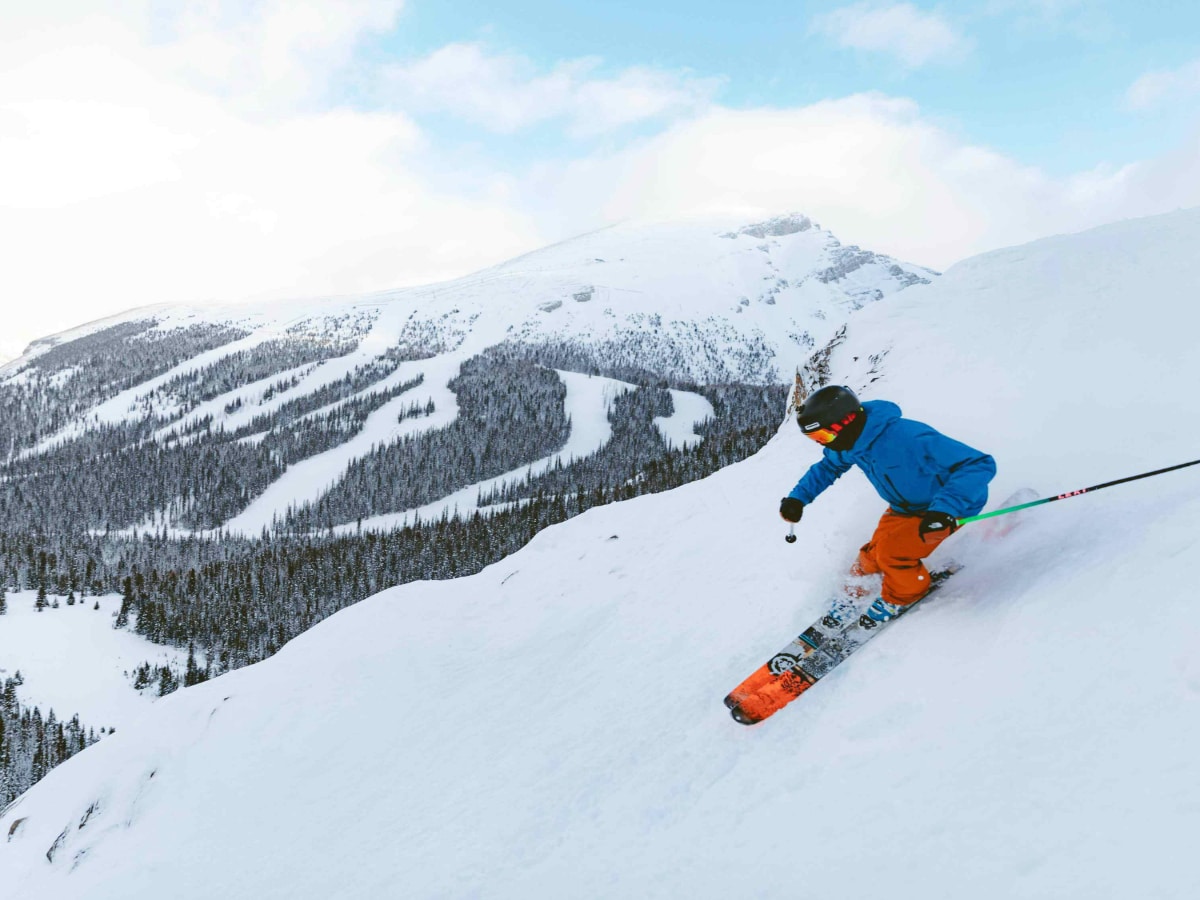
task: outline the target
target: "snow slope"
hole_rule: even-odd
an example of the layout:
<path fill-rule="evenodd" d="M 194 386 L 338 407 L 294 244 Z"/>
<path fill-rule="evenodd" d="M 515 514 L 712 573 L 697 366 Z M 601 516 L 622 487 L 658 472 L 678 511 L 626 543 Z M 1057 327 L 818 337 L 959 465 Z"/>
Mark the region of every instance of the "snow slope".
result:
<path fill-rule="evenodd" d="M 714 409 L 707 399 L 696 393 L 677 390 L 670 390 L 675 413 L 668 417 L 656 417 L 654 421 L 666 441 L 673 447 L 695 447 L 702 439 L 694 430 L 696 425 L 714 416 Z"/>
<path fill-rule="evenodd" d="M 228 533 L 256 536 L 271 525 L 276 518 L 282 519 L 288 507 L 316 501 L 332 486 L 351 462 L 368 454 L 379 444 L 447 425 L 458 416 L 456 395 L 447 387 L 466 357 L 460 353 L 452 353 L 419 362 L 401 364 L 387 382 L 399 384 L 419 373 L 427 377 L 428 389 L 424 383 L 416 393 L 408 392 L 386 403 L 368 417 L 361 431 L 351 439 L 332 449 L 292 465 L 242 512 L 226 523 L 224 528 Z M 437 407 L 431 415 L 397 422 L 398 413 L 415 401 L 422 404 L 432 399 Z"/>
<path fill-rule="evenodd" d="M 45 716 L 52 708 L 60 718 L 78 714 L 85 726 L 97 729 L 126 726 L 149 709 L 156 692 L 136 692 L 131 689 L 132 672 L 145 661 L 183 671 L 186 652 L 153 643 L 130 630 L 112 628 L 121 603 L 121 595 L 87 596 L 73 606 L 67 606 L 65 598 L 50 596 L 48 601 L 60 603 L 58 608 L 35 609 L 36 591 L 22 591 L 8 595 L 8 611 L 0 620 L 0 680 L 21 672 L 25 683 L 18 691 L 18 698 L 26 707 L 39 706 Z"/>
<path fill-rule="evenodd" d="M 982 525 L 965 529 L 943 548 L 967 567 L 926 607 L 914 612 L 779 716 L 749 730 L 732 723 L 720 701 L 725 692 L 817 615 L 883 506 L 858 473 L 848 475 L 807 510 L 794 545 L 783 543 L 776 502 L 819 452 L 787 424 L 758 456 L 675 491 L 600 508 L 538 535 L 525 549 L 471 578 L 400 586 L 332 616 L 264 662 L 165 698 L 140 722 L 60 766 L 0 817 L 0 867 L 12 895 L 54 898 L 751 897 L 1192 898 L 1200 884 L 1190 853 L 1200 822 L 1200 636 L 1191 584 L 1200 561 L 1200 475 L 1193 469 L 1032 510 L 1003 541 L 987 541 Z M 967 260 L 938 282 L 863 312 L 832 360 L 834 376 L 997 456 L 996 501 L 1020 485 L 1054 493 L 1200 456 L 1200 344 L 1195 340 L 1200 212 L 1186 212 L 1058 238 Z"/>
<path fill-rule="evenodd" d="M 335 526 L 333 533 L 350 534 L 360 530 L 386 531 L 416 521 L 435 520 L 443 516 L 468 516 L 480 507 L 478 501 L 480 494 L 498 489 L 506 484 L 518 482 L 527 475 L 539 475 L 551 470 L 557 464 L 567 465 L 573 459 L 580 459 L 603 448 L 613 436 L 608 414 L 614 398 L 635 387 L 619 380 L 559 370 L 558 374 L 566 389 L 565 412 L 571 423 L 570 436 L 560 451 L 515 470 L 462 489 L 448 496 L 405 513 L 379 515 L 365 519 L 360 523 Z M 691 392 L 673 391 L 677 404 L 675 415 L 654 420 L 667 440 L 677 440 L 685 431 L 698 441 L 692 430 L 696 423 L 713 414 L 712 407 L 705 398 Z"/>

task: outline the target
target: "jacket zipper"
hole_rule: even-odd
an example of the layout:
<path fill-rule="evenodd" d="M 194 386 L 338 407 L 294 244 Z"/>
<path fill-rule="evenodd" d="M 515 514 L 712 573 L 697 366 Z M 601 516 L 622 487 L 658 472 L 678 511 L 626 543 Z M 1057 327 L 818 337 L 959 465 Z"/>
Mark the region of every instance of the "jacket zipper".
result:
<path fill-rule="evenodd" d="M 892 480 L 884 473 L 879 473 L 879 477 L 887 484 L 895 497 L 899 498 L 901 505 L 905 511 L 909 511 L 913 507 L 898 489 Z"/>

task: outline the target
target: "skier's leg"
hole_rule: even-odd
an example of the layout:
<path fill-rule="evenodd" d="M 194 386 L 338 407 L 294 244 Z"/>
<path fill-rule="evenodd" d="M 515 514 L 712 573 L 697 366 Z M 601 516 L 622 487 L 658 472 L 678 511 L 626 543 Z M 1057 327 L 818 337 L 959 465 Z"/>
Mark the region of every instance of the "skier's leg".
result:
<path fill-rule="evenodd" d="M 859 577 L 877 574 L 882 571 L 876 557 L 876 550 L 881 533 L 884 528 L 890 508 L 881 519 L 870 541 L 862 546 L 857 557 L 850 570 L 850 576 Z"/>
<path fill-rule="evenodd" d="M 880 568 L 873 566 L 871 568 L 863 567 L 861 558 L 852 566 L 843 583 L 841 593 L 850 601 L 857 601 L 869 595 L 874 596 L 878 594 Z"/>
<path fill-rule="evenodd" d="M 931 585 L 929 572 L 922 562 L 949 536 L 949 532 L 926 535 L 924 541 L 919 534 L 920 516 L 903 516 L 889 510 L 882 519 L 874 539 L 875 547 L 874 557 L 883 573 L 882 599 L 888 603 L 901 607 L 911 605 L 927 593 Z"/>
<path fill-rule="evenodd" d="M 832 625 L 836 622 L 846 622 L 857 616 L 864 597 L 879 595 L 879 575 L 882 571 L 875 558 L 876 539 L 874 535 L 871 540 L 862 546 L 843 583 L 831 600 L 829 610 L 826 616 L 826 625 Z"/>

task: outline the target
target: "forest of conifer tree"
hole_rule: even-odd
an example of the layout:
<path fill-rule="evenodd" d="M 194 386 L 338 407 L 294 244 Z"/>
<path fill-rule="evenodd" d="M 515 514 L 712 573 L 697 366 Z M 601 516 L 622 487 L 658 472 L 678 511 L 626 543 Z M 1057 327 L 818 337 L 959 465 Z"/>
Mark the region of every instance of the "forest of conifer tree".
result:
<path fill-rule="evenodd" d="M 93 423 L 46 447 L 38 442 L 84 410 L 191 357 L 242 339 L 246 333 L 234 327 L 197 326 L 157 333 L 151 321 L 126 323 L 50 350 L 0 386 L 0 437 L 9 453 L 0 467 L 0 616 L 5 589 L 35 591 L 40 605 L 104 594 L 122 595 L 114 627 L 132 629 L 152 642 L 188 650 L 186 667 L 146 661 L 130 673 L 130 688 L 161 695 L 269 657 L 290 640 L 337 610 L 396 584 L 469 575 L 515 551 L 542 529 L 598 505 L 679 486 L 753 454 L 774 434 L 784 408 L 786 388 L 742 383 L 696 384 L 669 377 L 634 344 L 613 352 L 566 343 L 526 346 L 512 341 L 466 360 L 450 385 L 460 410 L 451 424 L 378 446 L 354 462 L 317 502 L 292 509 L 270 532 L 253 539 L 216 532 L 173 538 L 155 528 L 132 530 L 152 517 L 185 529 L 217 529 L 294 464 L 346 441 L 381 405 L 421 387 L 422 375 L 404 381 L 392 376 L 400 364 L 446 348 L 440 331 L 425 333 L 433 349 L 423 349 L 411 336 L 317 391 L 296 391 L 305 374 L 356 347 L 371 319 L 345 318 L 295 326 L 281 337 L 223 357 L 182 377 L 159 379 L 137 415 L 116 424 Z M 483 509 L 467 518 L 445 517 L 384 532 L 333 533 L 333 526 L 416 507 L 558 451 L 569 437 L 564 388 L 554 367 L 620 378 L 634 387 L 615 396 L 608 414 L 613 437 L 598 451 L 480 498 Z M 55 765 L 97 738 L 74 718 L 64 722 L 16 703 L 18 682 L 6 687 L 3 726 L 4 796 L 13 797 Z M 701 442 L 688 448 L 669 447 L 653 421 L 674 411 L 668 387 L 700 393 L 713 405 L 714 417 L 696 426 Z M 234 387 L 260 383 L 259 400 L 284 399 L 230 431 L 215 424 L 213 415 L 184 416 Z M 735 369 L 750 371 L 764 364 L 763 347 L 749 345 Z M 399 414 L 400 419 L 430 415 L 433 403 L 412 401 Z"/>

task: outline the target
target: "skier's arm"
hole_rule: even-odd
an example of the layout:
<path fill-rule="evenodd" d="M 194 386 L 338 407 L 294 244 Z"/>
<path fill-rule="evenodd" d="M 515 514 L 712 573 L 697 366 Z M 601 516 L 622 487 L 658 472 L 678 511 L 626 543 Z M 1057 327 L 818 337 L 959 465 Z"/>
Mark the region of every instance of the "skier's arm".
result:
<path fill-rule="evenodd" d="M 924 441 L 926 454 L 941 470 L 950 472 L 947 480 L 931 501 L 929 509 L 947 513 L 957 518 L 963 518 L 978 513 L 987 502 L 988 484 L 996 473 L 996 464 L 993 457 L 958 441 L 931 430 Z"/>
<path fill-rule="evenodd" d="M 841 458 L 843 454 L 836 454 L 832 451 L 825 450 L 821 459 L 811 466 L 788 495 L 799 500 L 806 505 L 810 503 L 843 474 L 851 468 L 852 463 Z"/>

